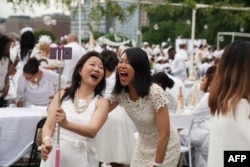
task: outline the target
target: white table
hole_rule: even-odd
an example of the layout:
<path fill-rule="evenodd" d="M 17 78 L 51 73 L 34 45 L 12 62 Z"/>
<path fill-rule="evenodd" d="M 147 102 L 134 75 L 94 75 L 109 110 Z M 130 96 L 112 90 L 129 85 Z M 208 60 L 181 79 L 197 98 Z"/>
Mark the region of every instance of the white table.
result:
<path fill-rule="evenodd" d="M 24 156 L 25 152 L 30 148 L 33 142 L 36 126 L 37 122 L 43 117 L 45 117 L 47 113 L 46 111 L 46 107 L 37 107 L 33 106 L 29 108 L 0 108 L 0 166 L 5 167 L 9 166 Z"/>

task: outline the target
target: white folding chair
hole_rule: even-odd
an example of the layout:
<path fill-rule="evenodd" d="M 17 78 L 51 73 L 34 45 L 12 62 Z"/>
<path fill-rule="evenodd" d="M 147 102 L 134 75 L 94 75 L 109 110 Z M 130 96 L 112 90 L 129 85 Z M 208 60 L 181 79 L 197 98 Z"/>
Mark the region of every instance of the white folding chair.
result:
<path fill-rule="evenodd" d="M 181 146 L 180 151 L 182 153 L 188 152 L 189 158 L 189 167 L 192 167 L 192 162 L 191 149 L 190 136 L 192 128 L 192 127 L 194 120 L 194 116 L 189 114 L 170 114 L 170 119 L 171 125 L 172 125 L 177 129 L 187 129 L 188 131 L 188 133 L 186 137 L 186 141 L 184 145 Z M 183 155 L 182 157 L 179 165 L 181 167 L 183 159 Z"/>

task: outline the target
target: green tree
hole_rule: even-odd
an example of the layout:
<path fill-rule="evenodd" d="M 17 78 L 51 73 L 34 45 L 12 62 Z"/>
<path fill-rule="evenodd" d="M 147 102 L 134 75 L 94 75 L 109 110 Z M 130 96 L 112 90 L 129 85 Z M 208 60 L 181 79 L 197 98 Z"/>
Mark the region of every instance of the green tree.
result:
<path fill-rule="evenodd" d="M 196 18 L 195 37 L 198 38 L 207 39 L 209 44 L 215 45 L 217 40 L 217 32 L 239 32 L 240 28 L 244 26 L 244 32 L 250 32 L 250 10 L 246 11 L 233 11 L 220 9 L 220 7 L 226 6 L 231 7 L 250 7 L 250 1 L 242 0 L 170 0 L 148 0 L 146 1 L 142 0 L 131 3 L 126 8 L 122 8 L 117 1 L 111 0 L 106 0 L 105 4 L 99 3 L 99 0 L 85 0 L 85 3 L 93 3 L 89 17 L 93 20 L 97 22 L 103 19 L 117 19 L 122 22 L 125 22 L 135 11 L 138 6 L 138 2 L 140 2 L 140 8 L 148 12 L 148 16 L 151 24 L 147 27 L 142 27 L 143 36 L 143 40 L 147 40 L 151 43 L 159 43 L 170 38 L 172 43 L 179 35 L 183 38 L 191 38 L 191 25 L 186 23 L 191 23 L 192 11 L 197 4 L 204 4 L 211 5 L 213 8 L 205 8 L 197 9 Z M 9 3 L 13 3 L 14 8 L 23 8 L 23 6 L 29 7 L 31 10 L 34 4 L 44 4 L 46 5 L 49 0 L 5 0 Z M 57 3 L 62 2 L 67 10 L 71 11 L 71 5 L 74 0 L 56 0 Z M 159 28 L 156 32 L 153 26 L 158 23 Z M 227 44 L 231 40 L 226 38 L 222 44 Z M 180 4 L 183 6 L 175 6 L 172 4 Z M 90 31 L 94 31 L 90 23 Z M 203 29 L 205 24 L 207 28 Z M 28 3 L 33 1 L 36 3 Z"/>
<path fill-rule="evenodd" d="M 98 22 L 102 20 L 102 19 L 109 18 L 117 19 L 122 22 L 125 22 L 135 11 L 137 7 L 137 3 L 129 3 L 128 7 L 122 8 L 119 4 L 119 0 L 105 0 L 105 3 L 101 3 L 100 0 L 85 0 L 84 3 L 86 3 L 90 4 L 91 8 L 89 15 L 90 20 Z M 7 2 L 12 4 L 14 9 L 17 10 L 24 10 L 28 9 L 34 12 L 33 9 L 35 5 L 47 5 L 50 0 L 6 0 Z M 56 7 L 57 5 L 58 7 L 61 2 L 63 5 L 62 7 L 67 11 L 72 12 L 70 13 L 74 16 L 78 13 L 78 8 L 72 8 L 73 4 L 73 3 L 77 3 L 78 6 L 78 0 L 56 0 L 55 3 Z M 82 9 L 83 7 L 83 3 L 82 5 L 81 3 Z M 83 13 L 85 10 L 83 9 Z"/>
<path fill-rule="evenodd" d="M 55 42 L 56 37 L 54 33 L 48 30 L 36 30 L 35 32 L 34 30 L 35 41 L 38 42 L 40 36 L 42 35 L 46 35 L 50 36 L 52 41 Z"/>
<path fill-rule="evenodd" d="M 144 28 L 143 36 L 143 40 L 151 41 L 155 43 L 158 43 L 165 40 L 165 34 L 171 35 L 171 39 L 176 39 L 179 35 L 183 38 L 191 38 L 191 24 L 192 10 L 196 4 L 207 4 L 212 6 L 211 8 L 207 8 L 197 9 L 196 16 L 196 31 L 195 35 L 196 39 L 200 38 L 207 39 L 209 44 L 215 45 L 217 40 L 217 32 L 240 32 L 240 27 L 244 27 L 245 33 L 250 31 L 249 23 L 250 19 L 250 11 L 235 11 L 219 9 L 223 6 L 240 7 L 250 7 L 250 2 L 246 2 L 245 0 L 225 0 L 221 1 L 215 0 L 187 0 L 183 1 L 179 0 L 175 0 L 171 1 L 165 1 L 165 5 L 152 6 L 154 5 L 144 5 L 144 9 L 147 11 L 150 22 L 149 28 Z M 158 39 L 153 35 L 149 35 L 155 32 L 150 29 L 155 23 L 159 24 L 159 29 L 164 28 L 165 32 L 164 31 L 162 35 L 162 39 Z M 230 42 L 230 38 L 226 38 L 223 42 L 224 45 Z M 173 6 L 173 3 L 182 3 L 182 6 Z M 164 23 L 170 25 L 167 27 L 165 26 L 161 27 Z M 173 40 L 170 41 L 174 42 Z"/>

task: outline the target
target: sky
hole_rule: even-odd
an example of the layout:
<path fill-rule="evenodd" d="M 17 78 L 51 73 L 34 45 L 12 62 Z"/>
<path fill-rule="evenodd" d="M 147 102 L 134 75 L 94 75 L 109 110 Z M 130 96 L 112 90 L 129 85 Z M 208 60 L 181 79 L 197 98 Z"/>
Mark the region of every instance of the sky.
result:
<path fill-rule="evenodd" d="M 24 11 L 20 10 L 16 11 L 13 10 L 13 7 L 11 3 L 8 3 L 4 0 L 0 0 L 0 18 L 8 18 L 9 16 L 16 15 L 27 15 L 33 17 L 41 16 L 46 14 L 61 13 L 62 11 L 55 8 L 56 7 L 51 7 L 52 5 L 49 7 L 44 6 L 46 5 L 35 6 L 34 11 L 36 12 L 31 11 L 29 8 L 24 8 L 25 10 Z M 67 14 L 66 12 L 65 14 Z"/>

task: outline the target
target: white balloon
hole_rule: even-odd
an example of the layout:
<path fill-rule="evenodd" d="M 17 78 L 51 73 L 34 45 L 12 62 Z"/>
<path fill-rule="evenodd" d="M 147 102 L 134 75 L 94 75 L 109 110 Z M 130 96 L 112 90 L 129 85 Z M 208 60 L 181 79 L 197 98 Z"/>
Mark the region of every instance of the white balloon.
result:
<path fill-rule="evenodd" d="M 44 24 L 46 25 L 50 25 L 52 21 L 52 20 L 51 16 L 44 16 L 43 19 Z"/>
<path fill-rule="evenodd" d="M 56 25 L 57 23 L 57 22 L 54 18 L 51 22 L 52 25 Z"/>

